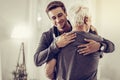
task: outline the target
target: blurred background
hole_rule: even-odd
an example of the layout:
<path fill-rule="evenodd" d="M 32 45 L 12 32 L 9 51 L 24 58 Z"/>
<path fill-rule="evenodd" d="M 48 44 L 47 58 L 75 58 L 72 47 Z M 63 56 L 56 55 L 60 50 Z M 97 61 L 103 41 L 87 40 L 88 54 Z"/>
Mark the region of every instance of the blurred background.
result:
<path fill-rule="evenodd" d="M 28 75 L 28 80 L 47 80 L 45 76 L 44 69 L 44 65 L 40 67 L 36 67 L 34 64 L 34 61 L 33 57 L 35 53 L 37 47 L 42 33 L 43 32 L 49 29 L 52 25 L 45 12 L 46 7 L 49 2 L 54 0 L 0 0 L 0 80 L 13 80 L 14 76 L 13 76 L 12 72 L 16 70 L 17 63 L 20 50 L 21 43 L 24 42 L 25 57 L 26 67 L 26 71 Z M 120 67 L 119 69 L 120 63 L 119 61 L 120 57 L 120 36 L 120 11 L 119 6 L 120 0 L 61 0 L 65 5 L 68 11 L 72 5 L 79 4 L 77 3 L 83 4 L 89 7 L 92 15 L 92 24 L 96 27 L 99 34 L 100 35 L 105 38 L 111 40 L 115 45 L 115 51 L 111 54 L 105 54 L 104 56 L 100 61 L 98 76 L 98 80 L 120 80 Z M 20 59 L 21 63 L 23 58 L 21 55 Z"/>

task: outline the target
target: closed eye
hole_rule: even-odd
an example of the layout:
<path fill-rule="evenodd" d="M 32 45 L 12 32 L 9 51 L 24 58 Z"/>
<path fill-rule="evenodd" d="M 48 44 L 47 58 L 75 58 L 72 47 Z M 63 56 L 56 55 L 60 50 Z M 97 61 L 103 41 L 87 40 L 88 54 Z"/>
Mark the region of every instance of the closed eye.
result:
<path fill-rule="evenodd" d="M 63 15 L 63 13 L 59 13 L 58 16 L 58 17 L 62 17 Z"/>

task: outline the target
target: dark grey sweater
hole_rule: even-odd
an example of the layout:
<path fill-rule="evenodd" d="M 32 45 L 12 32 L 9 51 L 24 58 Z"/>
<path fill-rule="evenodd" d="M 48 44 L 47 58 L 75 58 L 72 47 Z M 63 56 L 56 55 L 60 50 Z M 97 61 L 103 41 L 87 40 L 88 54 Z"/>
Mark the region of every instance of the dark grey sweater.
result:
<path fill-rule="evenodd" d="M 61 60 L 57 59 L 57 56 L 61 50 L 62 49 L 57 48 L 57 47 L 54 42 L 54 40 L 53 33 L 55 36 L 56 37 L 60 36 L 59 32 L 56 27 L 52 27 L 51 29 L 43 33 L 40 39 L 40 41 L 38 47 L 34 56 L 34 61 L 36 66 L 40 66 L 45 63 L 49 61 L 54 58 L 55 58 L 60 61 L 62 60 L 60 59 Z M 99 43 L 102 44 L 103 44 L 105 48 L 105 50 L 103 51 L 99 51 L 99 52 L 103 53 L 101 52 L 109 53 L 113 52 L 115 48 L 114 49 L 114 45 L 113 42 L 110 41 L 104 38 L 102 42 Z M 93 31 L 92 30 L 88 31 L 93 34 L 97 34 Z M 59 69 L 60 69 L 61 65 L 66 65 L 64 64 L 65 63 L 61 64 L 60 65 Z M 63 74 L 65 78 L 66 70 Z M 69 49 L 69 52 L 74 51 L 71 49 Z M 75 72 L 73 76 L 77 74 L 77 72 Z M 78 69 L 76 69 L 77 68 L 74 64 L 75 68 L 77 71 Z M 72 79 L 75 77 L 71 78 L 71 80 L 75 80 L 76 79 Z M 82 80 L 89 80 L 87 79 L 79 79 Z M 63 71 L 64 69 L 63 70 L 57 70 L 59 71 Z M 76 52 L 75 55 L 78 55 Z M 71 43 L 69 46 L 72 45 Z M 73 64 L 73 63 L 71 64 L 72 66 Z M 81 69 L 79 69 L 79 70 L 83 70 Z M 80 39 L 79 37 L 78 39 Z M 79 42 L 78 44 L 80 44 Z M 67 63 L 69 64 L 71 63 Z M 60 74 L 59 72 L 58 74 Z M 72 75 L 71 73 L 70 75 Z M 69 59 L 69 56 L 68 57 Z M 68 73 L 67 74 L 68 76 Z"/>
<path fill-rule="evenodd" d="M 82 32 L 77 32 L 76 31 L 77 35 L 75 42 L 72 43 L 61 49 L 61 50 L 58 56 L 57 69 L 58 71 L 57 76 L 57 80 L 96 80 L 97 78 L 96 74 L 97 72 L 98 64 L 101 53 L 102 52 L 96 52 L 89 55 L 84 56 L 84 55 L 78 53 L 77 51 L 77 47 L 78 45 L 88 43 L 84 41 L 85 38 L 89 39 L 93 39 L 93 40 L 101 42 L 102 40 L 103 42 L 103 38 L 101 38 L 101 37 L 90 33 Z"/>

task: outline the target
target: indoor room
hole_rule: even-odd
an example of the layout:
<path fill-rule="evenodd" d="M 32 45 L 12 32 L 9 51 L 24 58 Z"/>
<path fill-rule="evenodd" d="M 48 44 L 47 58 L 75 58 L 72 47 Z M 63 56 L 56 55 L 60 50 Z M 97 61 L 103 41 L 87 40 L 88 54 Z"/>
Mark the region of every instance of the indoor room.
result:
<path fill-rule="evenodd" d="M 47 64 L 43 64 L 42 66 L 36 66 L 34 62 L 34 57 L 35 53 L 40 41 L 40 37 L 42 36 L 42 33 L 50 29 L 53 25 L 45 11 L 46 8 L 49 3 L 55 0 L 0 0 L 0 80 L 18 80 L 14 78 L 20 73 L 16 73 L 17 70 L 24 70 L 25 72 L 26 79 L 24 80 L 48 80 L 45 73 L 45 65 Z M 99 63 L 98 70 L 97 79 L 100 80 L 120 80 L 120 67 L 119 69 L 120 63 L 119 61 L 120 57 L 120 53 L 119 55 L 120 49 L 120 40 L 119 42 L 120 36 L 119 38 L 120 32 L 120 27 L 120 11 L 119 6 L 120 0 L 59 0 L 64 3 L 68 13 L 67 15 L 69 15 L 69 11 L 72 6 L 78 4 L 87 6 L 89 9 L 92 17 L 91 20 L 92 25 L 97 29 L 98 35 L 99 35 L 113 42 L 115 46 L 115 50 L 111 53 L 104 53 L 103 57 L 101 58 Z"/>

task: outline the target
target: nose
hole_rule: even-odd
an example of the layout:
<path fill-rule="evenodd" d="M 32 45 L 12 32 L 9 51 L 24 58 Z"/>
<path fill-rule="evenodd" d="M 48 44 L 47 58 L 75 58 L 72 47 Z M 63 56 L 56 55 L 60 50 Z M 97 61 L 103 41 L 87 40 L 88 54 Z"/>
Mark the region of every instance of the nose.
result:
<path fill-rule="evenodd" d="M 60 22 L 60 18 L 58 18 L 60 17 L 56 18 L 56 22 L 59 23 Z"/>

